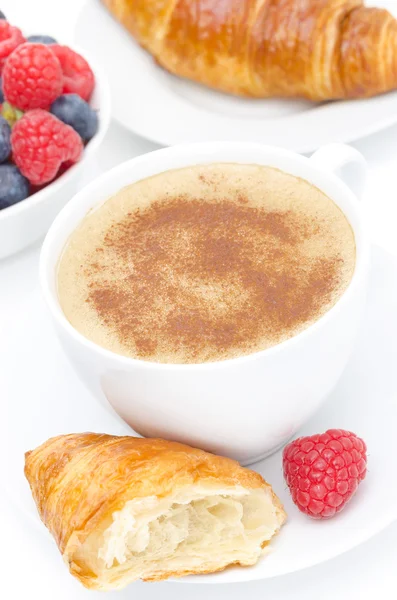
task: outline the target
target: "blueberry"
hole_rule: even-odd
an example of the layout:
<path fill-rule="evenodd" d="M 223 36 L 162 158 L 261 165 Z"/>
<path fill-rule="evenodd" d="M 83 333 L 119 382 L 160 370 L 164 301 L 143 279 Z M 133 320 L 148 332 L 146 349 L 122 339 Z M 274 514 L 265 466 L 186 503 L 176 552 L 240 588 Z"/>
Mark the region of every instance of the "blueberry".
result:
<path fill-rule="evenodd" d="M 8 159 L 11 153 L 11 140 L 10 142 L 11 129 L 8 123 L 4 117 L 0 116 L 0 163 L 2 163 Z"/>
<path fill-rule="evenodd" d="M 98 117 L 96 112 L 77 94 L 66 94 L 57 98 L 52 104 L 49 111 L 62 121 L 74 128 L 84 142 L 89 140 L 96 134 L 98 127 Z"/>
<path fill-rule="evenodd" d="M 2 11 L 0 11 L 0 19 L 2 19 L 6 20 L 6 17 Z"/>
<path fill-rule="evenodd" d="M 0 103 L 1 105 L 4 101 L 3 87 L 2 82 L 2 78 L 0 75 Z"/>
<path fill-rule="evenodd" d="M 49 44 L 56 44 L 58 43 L 56 39 L 50 36 L 46 35 L 32 35 L 28 37 L 27 38 L 27 42 L 34 43 L 39 43 L 48 45 Z"/>
<path fill-rule="evenodd" d="M 11 164 L 2 164 L 0 167 L 0 209 L 6 208 L 23 200 L 29 196 L 29 182 L 20 172 L 16 166 Z"/>

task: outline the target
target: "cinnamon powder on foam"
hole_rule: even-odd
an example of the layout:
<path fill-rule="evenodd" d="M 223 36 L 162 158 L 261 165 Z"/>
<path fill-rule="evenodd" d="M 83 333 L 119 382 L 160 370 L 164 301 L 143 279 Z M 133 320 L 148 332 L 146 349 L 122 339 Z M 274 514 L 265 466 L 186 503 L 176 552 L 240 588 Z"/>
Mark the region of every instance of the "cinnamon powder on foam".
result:
<path fill-rule="evenodd" d="M 194 363 L 235 357 L 272 346 L 290 337 L 320 317 L 339 297 L 349 282 L 353 271 L 355 250 L 352 231 L 350 243 L 339 246 L 323 217 L 312 211 L 305 213 L 302 202 L 294 209 L 294 202 L 263 202 L 263 206 L 255 204 L 241 186 L 228 189 L 228 177 L 221 169 L 204 174 L 202 170 L 194 175 L 207 192 L 199 196 L 183 193 L 178 195 L 166 193 L 142 208 L 130 211 L 104 229 L 98 244 L 85 253 L 85 261 L 78 272 L 85 282 L 85 301 L 88 311 L 95 316 L 93 326 L 102 329 L 102 344 L 121 353 L 148 360 Z M 332 210 L 337 211 L 349 229 L 346 219 L 333 203 Z M 316 189 L 304 182 L 310 191 Z M 230 194 L 222 197 L 223 191 Z"/>

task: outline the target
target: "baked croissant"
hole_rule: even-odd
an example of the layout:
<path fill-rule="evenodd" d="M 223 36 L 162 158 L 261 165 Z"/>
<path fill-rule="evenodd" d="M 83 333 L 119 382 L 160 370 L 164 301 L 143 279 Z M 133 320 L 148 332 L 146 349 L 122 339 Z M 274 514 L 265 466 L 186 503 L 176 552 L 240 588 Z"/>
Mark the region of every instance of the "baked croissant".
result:
<path fill-rule="evenodd" d="M 336 99 L 369 97 L 397 88 L 397 21 L 386 10 L 364 7 L 362 0 L 102 0 L 112 13 L 155 58 L 158 63 L 172 73 L 232 94 L 255 97 L 301 97 L 316 101 Z"/>
<path fill-rule="evenodd" d="M 230 564 L 251 565 L 256 563 L 269 541 L 285 521 L 286 515 L 277 497 L 259 474 L 240 466 L 237 462 L 177 443 L 160 440 L 86 433 L 65 435 L 53 438 L 26 455 L 25 472 L 41 518 L 54 537 L 71 573 L 88 588 L 102 590 L 119 589 L 136 579 L 157 580 L 197 573 L 207 573 L 221 570 Z"/>

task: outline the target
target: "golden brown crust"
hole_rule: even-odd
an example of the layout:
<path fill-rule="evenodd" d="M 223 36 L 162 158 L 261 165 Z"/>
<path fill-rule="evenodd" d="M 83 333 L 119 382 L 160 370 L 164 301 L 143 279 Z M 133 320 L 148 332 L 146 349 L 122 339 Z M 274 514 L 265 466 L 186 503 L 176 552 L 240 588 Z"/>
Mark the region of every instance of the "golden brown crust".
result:
<path fill-rule="evenodd" d="M 364 7 L 362 0 L 223 0 L 102 0 L 114 16 L 154 57 L 157 62 L 172 73 L 223 91 L 243 96 L 262 97 L 282 96 L 287 97 L 303 97 L 313 100 L 368 97 L 397 88 L 397 21 L 386 10 Z"/>
<path fill-rule="evenodd" d="M 25 455 L 25 475 L 29 483 L 40 517 L 52 534 L 70 570 L 86 587 L 101 589 L 101 583 L 96 580 L 96 575 L 74 559 L 76 554 L 91 533 L 106 522 L 110 523 L 114 512 L 122 509 L 128 500 L 153 496 L 160 498 L 174 494 L 178 489 L 197 483 L 206 486 L 243 487 L 249 489 L 266 488 L 271 489 L 259 474 L 241 467 L 237 462 L 177 443 L 156 439 L 145 439 L 125 436 L 121 437 L 102 434 L 83 433 L 63 435 L 50 439 L 42 445 Z M 279 501 L 272 492 L 275 505 L 279 508 L 280 526 L 285 519 L 285 514 Z M 162 579 L 172 576 L 160 573 L 150 579 Z M 177 577 L 187 573 L 179 572 L 172 574 Z"/>

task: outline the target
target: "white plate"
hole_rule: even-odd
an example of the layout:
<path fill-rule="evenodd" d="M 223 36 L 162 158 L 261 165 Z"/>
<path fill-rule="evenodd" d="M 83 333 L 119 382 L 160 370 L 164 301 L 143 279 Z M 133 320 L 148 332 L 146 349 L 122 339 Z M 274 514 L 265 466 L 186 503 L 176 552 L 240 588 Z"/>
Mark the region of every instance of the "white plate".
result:
<path fill-rule="evenodd" d="M 305 434 L 320 432 L 333 427 L 351 429 L 367 440 L 369 456 L 368 474 L 352 501 L 340 515 L 329 521 L 314 521 L 301 514 L 292 503 L 282 477 L 280 452 L 254 466 L 274 487 L 284 504 L 290 520 L 272 544 L 272 553 L 255 567 L 242 569 L 234 568 L 215 575 L 187 578 L 181 581 L 207 583 L 244 581 L 269 578 L 306 568 L 341 554 L 366 540 L 397 519 L 397 479 L 395 474 L 395 436 L 397 420 L 397 380 L 395 376 L 397 349 L 397 261 L 383 250 L 374 247 L 369 296 L 365 319 L 354 355 L 336 389 L 323 407 L 300 433 Z M 43 552 L 43 573 L 47 567 L 44 561 L 49 535 L 39 521 L 23 472 L 23 454 L 53 435 L 79 431 L 92 431 L 123 434 L 132 432 L 114 413 L 105 409 L 85 389 L 68 363 L 56 339 L 38 291 L 25 298 L 19 309 L 21 319 L 17 327 L 11 324 L 1 335 L 8 342 L 0 345 L 0 362 L 2 369 L 1 393 L 7 400 L 6 430 L 1 439 L 8 457 L 2 470 L 1 482 L 15 507 L 27 516 L 36 539 L 37 552 Z M 59 559 L 60 580 L 67 572 Z"/>
<path fill-rule="evenodd" d="M 185 80 L 172 76 L 156 65 L 154 61 L 110 15 L 99 0 L 87 0 L 79 16 L 75 30 L 75 42 L 85 48 L 101 63 L 109 79 L 112 97 L 113 117 L 130 130 L 148 139 L 164 145 L 197 141 L 222 141 L 226 140 L 259 142 L 280 146 L 300 152 L 309 152 L 324 144 L 331 142 L 349 142 L 379 130 L 397 122 L 397 92 L 365 100 L 326 103 L 321 105 L 299 100 L 264 100 L 242 99 L 219 93 Z M 397 14 L 397 6 L 393 0 L 372 0 L 371 5 L 384 6 Z"/>

